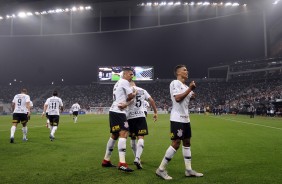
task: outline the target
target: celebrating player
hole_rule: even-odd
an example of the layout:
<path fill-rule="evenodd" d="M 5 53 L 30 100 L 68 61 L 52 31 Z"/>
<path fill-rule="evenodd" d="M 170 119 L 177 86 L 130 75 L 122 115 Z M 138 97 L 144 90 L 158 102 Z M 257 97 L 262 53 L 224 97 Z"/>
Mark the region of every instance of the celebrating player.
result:
<path fill-rule="evenodd" d="M 131 138 L 131 147 L 135 156 L 134 163 L 136 165 L 137 169 L 141 169 L 143 168 L 140 160 L 144 147 L 144 136 L 149 134 L 148 133 L 148 129 L 146 120 L 146 116 L 144 107 L 145 99 L 150 101 L 154 111 L 154 115 L 153 116 L 155 122 L 157 119 L 157 109 L 154 101 L 147 91 L 139 87 L 135 86 L 135 82 L 131 82 L 131 86 L 133 86 L 137 92 L 135 97 L 133 103 L 130 104 L 128 108 L 128 117 L 127 117 L 129 125 L 129 130 L 130 134 L 129 135 Z M 136 144 L 136 137 L 138 138 L 137 145 Z"/>
<path fill-rule="evenodd" d="M 180 146 L 182 140 L 182 151 L 186 170 L 185 171 L 185 175 L 188 177 L 192 176 L 197 177 L 201 177 L 204 175 L 193 170 L 192 171 L 191 162 L 191 157 L 190 140 L 192 135 L 191 130 L 188 105 L 191 98 L 193 94 L 193 90 L 196 86 L 193 80 L 188 87 L 185 83 L 188 78 L 188 71 L 185 65 L 176 65 L 174 72 L 178 80 L 173 80 L 170 84 L 170 92 L 172 103 L 172 108 L 170 116 L 171 137 L 172 143 L 166 151 L 165 155 L 159 167 L 156 171 L 156 175 L 157 175 L 166 180 L 171 180 L 173 177 L 169 176 L 166 170 L 166 167 Z"/>
<path fill-rule="evenodd" d="M 131 87 L 129 82 L 133 79 L 133 72 L 130 68 L 125 68 L 123 72 L 122 78 L 114 85 L 113 92 L 113 102 L 111 107 L 109 111 L 110 127 L 111 136 L 108 141 L 106 148 L 106 151 L 104 159 L 102 163 L 102 167 L 116 167 L 110 162 L 111 155 L 116 141 L 119 137 L 118 144 L 119 160 L 118 169 L 127 172 L 132 172 L 133 170 L 129 168 L 125 160 L 126 150 L 126 142 L 128 134 L 129 126 L 126 118 L 126 114 L 127 110 L 126 108 L 131 100 L 136 96 L 136 91 L 133 91 L 132 87 Z"/>
<path fill-rule="evenodd" d="M 30 113 L 30 97 L 31 96 L 27 95 L 27 91 L 26 89 L 22 89 L 20 94 L 15 95 L 12 102 L 13 113 L 13 117 L 11 130 L 10 139 L 10 143 L 14 143 L 14 136 L 18 123 L 22 123 L 23 129 L 22 127 L 23 137 L 23 141 L 27 141 L 27 127 L 28 117 Z"/>

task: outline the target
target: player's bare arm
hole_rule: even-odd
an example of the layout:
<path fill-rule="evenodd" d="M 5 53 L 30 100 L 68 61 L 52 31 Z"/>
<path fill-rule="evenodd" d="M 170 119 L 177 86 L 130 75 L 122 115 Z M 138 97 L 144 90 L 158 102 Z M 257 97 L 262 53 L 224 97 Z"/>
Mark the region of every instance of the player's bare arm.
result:
<path fill-rule="evenodd" d="M 45 103 L 44 107 L 41 117 L 43 118 L 45 115 L 48 105 L 46 104 Z"/>
<path fill-rule="evenodd" d="M 16 110 L 15 109 L 15 104 L 16 103 L 12 102 L 12 111 Z"/>
<path fill-rule="evenodd" d="M 31 113 L 30 102 L 28 102 L 26 103 L 26 107 L 28 111 L 27 113 L 29 117 Z"/>
<path fill-rule="evenodd" d="M 181 102 L 189 93 L 193 91 L 194 88 L 195 90 L 196 86 L 196 85 L 194 81 L 192 81 L 189 85 L 189 87 L 184 93 L 180 94 L 174 96 L 176 101 L 177 102 Z"/>
<path fill-rule="evenodd" d="M 155 122 L 156 122 L 158 118 L 157 109 L 155 102 L 151 96 L 148 100 L 149 100 L 151 106 L 152 106 L 154 113 L 153 117 L 154 121 Z"/>

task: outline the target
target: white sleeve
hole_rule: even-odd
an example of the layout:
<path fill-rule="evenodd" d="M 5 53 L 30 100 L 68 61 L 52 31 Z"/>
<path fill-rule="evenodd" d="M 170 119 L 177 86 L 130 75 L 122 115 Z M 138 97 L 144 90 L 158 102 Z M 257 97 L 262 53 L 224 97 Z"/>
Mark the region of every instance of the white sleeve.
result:
<path fill-rule="evenodd" d="M 133 89 L 130 87 L 130 83 L 128 81 L 124 80 L 124 82 L 123 80 L 121 84 L 123 89 L 125 90 L 127 96 L 128 95 L 130 94 L 133 93 Z"/>
<path fill-rule="evenodd" d="M 177 80 L 173 80 L 175 81 L 172 81 L 171 86 L 172 90 L 171 88 L 172 94 L 174 96 L 180 94 L 181 94 L 180 89 L 181 89 L 181 85 Z"/>
<path fill-rule="evenodd" d="M 144 91 L 145 99 L 147 100 L 151 97 L 149 93 L 145 90 Z"/>
<path fill-rule="evenodd" d="M 48 98 L 45 103 L 44 105 L 48 105 L 49 103 L 49 98 Z"/>
<path fill-rule="evenodd" d="M 26 102 L 30 102 L 30 96 L 28 95 L 26 95 Z"/>
<path fill-rule="evenodd" d="M 15 95 L 12 101 L 12 103 L 16 103 L 16 97 Z"/>

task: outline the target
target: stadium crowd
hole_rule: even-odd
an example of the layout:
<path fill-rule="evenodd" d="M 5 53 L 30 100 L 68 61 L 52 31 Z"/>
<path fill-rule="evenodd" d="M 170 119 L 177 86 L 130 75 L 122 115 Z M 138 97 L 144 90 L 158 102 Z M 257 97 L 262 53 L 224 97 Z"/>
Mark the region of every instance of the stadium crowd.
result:
<path fill-rule="evenodd" d="M 197 97 L 191 103 L 189 108 L 192 112 L 198 109 L 202 111 L 210 109 L 211 112 L 214 109 L 220 109 L 226 113 L 235 111 L 237 112 L 246 110 L 248 106 L 253 105 L 258 109 L 265 109 L 265 114 L 268 108 L 274 108 L 271 102 L 275 102 L 278 99 L 282 99 L 282 81 L 278 77 L 278 79 L 251 81 L 240 81 L 222 82 L 224 81 L 217 82 L 206 80 L 198 82 L 196 80 L 197 87 L 195 91 Z M 64 105 L 67 111 L 73 103 L 78 102 L 83 110 L 86 111 L 90 110 L 90 107 L 109 107 L 112 102 L 112 94 L 113 84 L 104 84 L 94 83 L 90 85 L 81 85 L 49 86 L 26 86 L 29 94 L 34 104 L 33 112 L 38 112 L 42 111 L 43 105 L 46 99 L 51 95 L 53 90 L 55 89 L 59 91 L 59 96 L 63 99 Z M 163 110 L 170 111 L 171 103 L 169 92 L 169 88 L 170 80 L 157 80 L 151 83 L 137 83 L 137 85 L 147 90 L 154 99 L 159 110 Z M 0 99 L 3 103 L 10 103 L 14 95 L 20 91 L 21 86 L 1 86 Z M 281 113 L 281 108 L 279 109 L 274 109 L 278 114 Z"/>

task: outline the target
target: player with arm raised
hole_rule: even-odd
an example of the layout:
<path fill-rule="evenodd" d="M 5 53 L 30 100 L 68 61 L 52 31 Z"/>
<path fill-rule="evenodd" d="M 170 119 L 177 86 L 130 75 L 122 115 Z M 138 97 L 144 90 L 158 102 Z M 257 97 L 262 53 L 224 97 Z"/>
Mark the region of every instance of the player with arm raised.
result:
<path fill-rule="evenodd" d="M 31 96 L 27 95 L 27 91 L 26 89 L 22 89 L 20 94 L 15 95 L 12 102 L 13 116 L 11 131 L 10 138 L 10 143 L 14 143 L 14 136 L 18 123 L 22 123 L 23 129 L 22 127 L 23 137 L 23 141 L 27 141 L 27 127 L 28 117 L 30 113 L 30 97 Z"/>
<path fill-rule="evenodd" d="M 169 176 L 166 170 L 166 167 L 180 146 L 182 141 L 182 151 L 184 159 L 185 167 L 185 176 L 189 177 L 192 176 L 197 177 L 201 177 L 204 175 L 193 170 L 192 171 L 191 163 L 191 159 L 190 140 L 192 135 L 191 130 L 188 105 L 190 100 L 194 93 L 193 90 L 196 86 L 193 80 L 188 87 L 185 83 L 188 78 L 188 71 L 185 65 L 177 65 L 174 70 L 175 75 L 177 78 L 177 80 L 173 80 L 170 85 L 170 92 L 172 103 L 172 108 L 170 116 L 171 137 L 172 143 L 166 151 L 165 155 L 159 167 L 156 171 L 156 175 L 157 175 L 166 180 L 171 180 L 173 177 Z"/>
<path fill-rule="evenodd" d="M 127 172 L 132 172 L 133 170 L 129 168 L 125 160 L 126 150 L 126 142 L 128 134 L 129 126 L 126 117 L 127 109 L 127 105 L 128 107 L 130 101 L 135 97 L 136 93 L 132 88 L 129 83 L 133 77 L 133 71 L 129 68 L 124 68 L 123 71 L 122 78 L 114 85 L 113 92 L 113 102 L 111 107 L 109 111 L 110 129 L 111 136 L 108 141 L 106 148 L 106 152 L 102 164 L 103 167 L 115 167 L 110 160 L 111 156 L 116 140 L 119 139 L 118 144 L 119 160 L 118 169 Z"/>
<path fill-rule="evenodd" d="M 149 100 L 153 108 L 154 112 L 153 118 L 155 122 L 157 119 L 157 109 L 155 103 L 153 99 L 147 91 L 139 87 L 135 86 L 135 82 L 131 82 L 131 86 L 133 86 L 137 92 L 133 102 L 129 105 L 128 109 L 128 115 L 127 117 L 129 125 L 129 130 L 130 134 L 129 135 L 131 138 L 131 147 L 135 156 L 134 163 L 136 165 L 137 169 L 141 169 L 143 168 L 140 160 L 144 147 L 144 136 L 149 134 L 148 133 L 148 129 L 146 120 L 146 116 L 144 106 L 145 100 Z M 136 142 L 136 138 L 138 138 L 137 145 Z"/>
<path fill-rule="evenodd" d="M 61 99 L 61 98 L 58 97 L 58 93 L 59 92 L 55 91 L 53 92 L 53 96 L 47 99 L 44 105 L 44 109 L 42 114 L 42 118 L 44 116 L 48 108 L 48 117 L 50 124 L 50 135 L 49 137 L 52 142 L 55 138 L 55 133 L 57 129 L 59 124 L 60 112 L 61 111 L 63 111 L 63 103 Z"/>
<path fill-rule="evenodd" d="M 77 123 L 78 113 L 80 109 L 81 109 L 79 104 L 77 102 L 73 104 L 71 108 L 71 109 L 73 116 L 74 123 Z"/>

